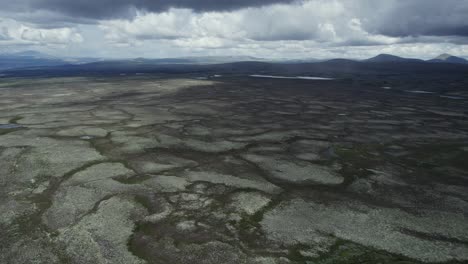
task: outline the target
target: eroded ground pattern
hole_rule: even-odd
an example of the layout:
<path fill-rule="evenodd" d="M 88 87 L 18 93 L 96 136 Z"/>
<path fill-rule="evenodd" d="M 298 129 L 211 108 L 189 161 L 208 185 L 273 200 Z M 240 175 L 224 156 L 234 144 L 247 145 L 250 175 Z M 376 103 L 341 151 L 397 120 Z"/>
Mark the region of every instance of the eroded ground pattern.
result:
<path fill-rule="evenodd" d="M 207 80 L 142 78 L 68 78 L 17 80 L 3 80 L 0 85 L 0 263 L 348 263 L 410 263 L 431 262 L 462 263 L 468 261 L 468 128 L 466 101 L 380 89 L 369 84 L 349 86 L 343 81 L 260 80 L 247 78 Z"/>

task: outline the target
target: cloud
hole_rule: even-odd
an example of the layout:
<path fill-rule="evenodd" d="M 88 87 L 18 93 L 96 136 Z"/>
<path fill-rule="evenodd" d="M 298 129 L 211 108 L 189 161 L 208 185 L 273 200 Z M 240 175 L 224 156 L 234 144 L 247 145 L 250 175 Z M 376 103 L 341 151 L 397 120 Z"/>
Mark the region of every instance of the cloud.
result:
<path fill-rule="evenodd" d="M 132 19 L 125 19 L 105 20 L 100 23 L 100 28 L 106 32 L 106 38 L 112 42 L 119 43 L 130 41 L 139 41 L 163 39 L 174 40 L 177 45 L 191 46 L 190 41 L 195 46 L 202 47 L 205 43 L 207 48 L 231 46 L 236 42 L 240 44 L 251 41 L 279 41 L 283 40 L 302 41 L 306 40 L 321 43 L 355 45 L 375 45 L 396 43 L 400 39 L 377 34 L 372 34 L 364 30 L 361 20 L 354 17 L 352 13 L 347 13 L 346 6 L 338 1 L 315 0 L 297 3 L 292 5 L 279 4 L 263 7 L 251 8 L 227 12 L 211 12 L 197 13 L 189 9 L 180 9 L 172 8 L 167 11 L 159 13 L 150 13 L 140 12 Z"/>
<path fill-rule="evenodd" d="M 343 10 L 347 16 L 352 16 L 360 19 L 364 29 L 373 34 L 379 34 L 391 37 L 418 36 L 468 36 L 468 20 L 465 16 L 468 12 L 468 1 L 458 0 L 388 0 L 384 1 L 364 0 L 331 0 L 327 1 L 319 0 L 184 0 L 55 0 L 17 0 L 2 3 L 2 14 L 18 14 L 22 19 L 40 24 L 44 27 L 49 23 L 61 26 L 65 23 L 97 23 L 102 20 L 113 19 L 129 19 L 135 17 L 139 12 L 156 13 L 165 12 L 171 8 L 192 10 L 197 13 L 233 11 L 248 8 L 267 7 L 278 4 L 308 6 L 313 6 L 317 10 L 309 15 L 311 19 L 315 17 L 320 18 L 331 16 L 337 10 L 326 10 L 332 6 L 346 8 Z M 280 23 L 289 28 L 300 35 L 291 35 L 290 38 L 303 38 L 307 32 L 298 32 L 297 27 L 302 26 L 291 22 L 292 20 L 269 20 L 270 23 Z M 274 10 L 267 8 L 262 10 L 270 13 L 271 18 L 282 12 L 278 9 Z M 296 10 L 295 15 L 300 16 L 307 15 L 306 11 Z"/>
<path fill-rule="evenodd" d="M 83 42 L 83 38 L 79 32 L 72 28 L 58 28 L 48 29 L 32 27 L 14 20 L 9 19 L 0 21 L 0 45 L 65 45 L 71 43 L 78 43 Z"/>
<path fill-rule="evenodd" d="M 115 20 L 103 21 L 100 25 L 101 28 L 107 32 L 107 39 L 114 41 L 118 41 L 123 38 L 124 39 L 132 38 L 141 39 L 173 39 L 190 36 L 190 30 L 192 30 L 194 25 L 190 24 L 193 18 L 191 10 L 177 9 L 169 12 L 159 13 L 153 13 L 138 15 L 132 20 Z"/>
<path fill-rule="evenodd" d="M 355 6 L 353 11 L 365 18 L 364 28 L 371 32 L 395 37 L 416 36 L 461 36 L 468 37 L 468 19 L 466 19 L 468 12 L 468 1 L 450 0 L 438 1 L 440 0 L 389 0 L 383 1 L 361 0 L 361 5 Z M 354 8 L 350 5 L 349 8 Z"/>
<path fill-rule="evenodd" d="M 82 42 L 83 40 L 80 34 L 69 28 L 47 29 L 41 29 L 33 28 L 22 26 L 17 30 L 19 31 L 20 39 L 25 40 L 23 41 L 28 41 L 46 44 L 65 44 L 71 42 Z"/>
<path fill-rule="evenodd" d="M 3 6 L 4 10 L 25 11 L 30 11 L 39 9 L 44 10 L 53 11 L 69 15 L 71 17 L 77 17 L 97 19 L 102 19 L 122 17 L 128 16 L 132 14 L 134 10 L 143 10 L 149 12 L 160 12 L 168 10 L 170 8 L 187 8 L 197 12 L 210 11 L 221 11 L 234 10 L 242 8 L 262 6 L 277 3 L 289 3 L 296 0 L 98 0 L 100 1 L 92 0 L 18 0 L 9 3 Z"/>
<path fill-rule="evenodd" d="M 8 28 L 4 26 L 0 27 L 0 41 L 10 40 L 11 38 L 8 31 Z"/>
<path fill-rule="evenodd" d="M 36 45 L 67 45 L 80 42 L 78 51 L 92 51 L 96 54 L 115 54 L 119 56 L 162 56 L 239 54 L 272 57 L 319 57 L 332 56 L 359 57 L 379 51 L 404 55 L 410 51 L 425 57 L 433 53 L 429 49 L 446 52 L 464 52 L 468 43 L 468 20 L 464 18 L 468 12 L 468 1 L 456 0 L 389 0 L 383 1 L 365 0 L 179 0 L 16 0 L 5 3 L 0 11 L 0 18 L 15 20 L 17 25 L 3 28 L 0 21 L 0 43 L 32 43 Z M 109 45 L 117 51 L 108 50 Z"/>

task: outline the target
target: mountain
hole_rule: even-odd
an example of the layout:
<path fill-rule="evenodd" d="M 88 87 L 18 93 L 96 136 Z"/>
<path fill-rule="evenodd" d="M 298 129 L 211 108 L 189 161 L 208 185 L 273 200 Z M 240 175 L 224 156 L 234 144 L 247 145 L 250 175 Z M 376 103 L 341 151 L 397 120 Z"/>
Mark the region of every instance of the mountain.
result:
<path fill-rule="evenodd" d="M 54 57 L 49 55 L 34 51 L 22 51 L 24 52 L 10 53 L 6 53 L 0 54 L 0 70 L 19 68 L 29 67 L 52 66 L 56 66 L 60 65 L 67 64 L 67 62 L 59 58 Z"/>
<path fill-rule="evenodd" d="M 251 56 L 194 56 L 190 57 L 183 57 L 178 59 L 183 59 L 192 61 L 193 63 L 202 64 L 213 64 L 226 63 L 244 61 L 265 61 L 265 59 L 253 57 Z"/>
<path fill-rule="evenodd" d="M 134 74 L 182 74 L 190 76 L 212 76 L 217 75 L 246 76 L 254 74 L 290 76 L 314 76 L 340 78 L 375 76 L 422 76 L 432 76 L 436 74 L 448 74 L 466 76 L 468 72 L 468 65 L 441 63 L 430 63 L 422 60 L 402 59 L 395 60 L 391 57 L 391 61 L 383 61 L 367 60 L 361 61 L 342 59 L 336 59 L 320 62 L 298 63 L 277 63 L 257 61 L 245 61 L 215 64 L 203 64 L 184 61 L 184 59 L 153 59 L 105 60 L 82 64 L 69 64 L 57 66 L 41 67 L 33 67 L 0 71 L 0 75 L 7 76 L 90 76 Z"/>
<path fill-rule="evenodd" d="M 24 51 L 12 53 L 0 53 L 0 70 L 14 69 L 18 68 L 39 67 L 56 66 L 72 64 L 83 64 L 90 63 L 103 60 L 96 58 L 86 58 L 62 57 L 57 57 L 47 54 L 36 51 L 26 50 L 28 51 Z"/>
<path fill-rule="evenodd" d="M 376 56 L 363 61 L 370 62 L 422 62 L 422 60 L 416 59 L 405 58 L 393 55 L 387 54 L 380 54 Z"/>
<path fill-rule="evenodd" d="M 119 59 L 115 60 L 116 62 L 120 62 L 140 64 L 150 65 L 169 64 L 218 64 L 235 62 L 246 61 L 267 61 L 264 59 L 248 56 L 192 56 L 190 57 L 164 58 L 159 58 L 151 59 L 145 58 L 127 59 L 129 60 L 123 59 Z"/>
<path fill-rule="evenodd" d="M 118 67 L 134 65 L 133 66 L 143 65 L 147 66 L 152 65 L 181 64 L 219 64 L 243 61 L 267 61 L 264 59 L 247 56 L 196 56 L 190 57 L 168 58 L 149 59 L 145 58 L 125 59 L 106 60 L 95 58 L 72 58 L 68 57 L 60 58 L 34 51 L 23 51 L 21 52 L 0 54 L 0 70 L 23 68 L 53 66 L 86 64 L 91 63 L 91 66 L 102 68 L 106 66 L 113 67 L 113 65 L 109 65 L 109 63 L 118 65 Z"/>
<path fill-rule="evenodd" d="M 458 57 L 448 54 L 444 53 L 446 54 L 442 54 L 435 58 L 428 61 L 428 62 L 439 63 L 453 63 L 464 64 L 468 64 L 468 60 L 464 59 L 465 58 Z"/>
<path fill-rule="evenodd" d="M 220 75 L 245 76 L 256 74 L 290 76 L 315 76 L 340 78 L 347 78 L 359 76 L 364 77 L 373 75 L 388 76 L 396 75 L 417 76 L 431 76 L 435 74 L 451 74 L 467 76 L 468 72 L 468 64 L 442 63 L 433 63 L 421 60 L 405 58 L 387 54 L 382 54 L 366 60 L 334 59 L 323 61 L 308 62 L 289 60 L 269 61 L 253 57 L 221 56 L 189 57 L 150 59 L 143 58 L 114 60 L 86 59 L 77 58 L 73 61 L 65 58 L 61 59 L 34 52 L 23 52 L 19 54 L 0 55 L 0 76 L 75 76 L 151 74 L 182 74 L 192 76 L 209 76 Z M 451 55 L 438 58 L 451 60 Z"/>
<path fill-rule="evenodd" d="M 27 50 L 28 51 L 23 51 L 10 54 L 3 54 L 13 56 L 27 58 L 46 59 L 57 59 L 57 57 L 54 57 L 50 55 L 42 53 L 37 51 Z"/>

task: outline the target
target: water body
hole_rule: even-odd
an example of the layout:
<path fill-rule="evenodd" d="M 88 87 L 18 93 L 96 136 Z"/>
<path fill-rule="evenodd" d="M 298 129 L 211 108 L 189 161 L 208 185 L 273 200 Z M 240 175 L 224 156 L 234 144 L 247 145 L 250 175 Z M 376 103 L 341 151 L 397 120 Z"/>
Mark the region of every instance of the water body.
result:
<path fill-rule="evenodd" d="M 413 93 L 422 94 L 433 94 L 434 92 L 419 90 L 405 90 L 405 92 Z"/>
<path fill-rule="evenodd" d="M 454 96 L 440 95 L 441 98 L 444 98 L 456 100 L 462 100 L 466 99 L 464 97 Z"/>
<path fill-rule="evenodd" d="M 299 76 L 291 77 L 283 76 L 265 75 L 249 75 L 250 77 L 259 78 L 264 78 L 283 79 L 293 79 L 312 80 L 335 80 L 332 78 L 317 77 L 309 76 Z"/>
<path fill-rule="evenodd" d="M 24 127 L 22 125 L 14 124 L 0 124 L 0 129 L 13 129 L 20 128 Z"/>

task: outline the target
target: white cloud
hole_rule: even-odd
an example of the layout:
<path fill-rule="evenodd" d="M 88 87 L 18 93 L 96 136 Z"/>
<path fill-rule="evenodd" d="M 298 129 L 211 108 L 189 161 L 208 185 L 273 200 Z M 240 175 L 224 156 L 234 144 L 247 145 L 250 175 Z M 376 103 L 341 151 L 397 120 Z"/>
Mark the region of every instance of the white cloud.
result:
<path fill-rule="evenodd" d="M 83 38 L 79 32 L 75 29 L 66 27 L 47 29 L 30 26 L 11 19 L 7 19 L 3 20 L 0 20 L 0 45 L 38 45 L 55 46 L 66 45 L 72 43 L 79 43 L 83 42 Z"/>
<path fill-rule="evenodd" d="M 0 28 L 0 41 L 4 40 L 8 40 L 12 37 L 9 36 L 8 28 L 4 26 L 3 26 L 1 27 Z"/>
<path fill-rule="evenodd" d="M 114 41 L 121 42 L 120 39 L 130 37 L 140 39 L 171 39 L 183 37 L 188 37 L 189 33 L 184 28 L 190 21 L 190 16 L 191 12 L 188 10 L 178 9 L 173 11 L 156 14 L 155 13 L 141 14 L 137 15 L 132 21 L 124 20 L 117 20 L 103 21 L 100 26 L 104 30 L 108 33 L 106 36 L 109 40 Z"/>
<path fill-rule="evenodd" d="M 274 46 L 286 43 L 293 44 L 297 47 L 305 45 L 315 48 L 326 46 L 337 46 L 386 45 L 398 43 L 403 39 L 396 37 L 390 37 L 366 31 L 361 18 L 355 16 L 358 12 L 349 12 L 353 10 L 348 1 L 340 1 L 311 0 L 288 4 L 277 4 L 263 7 L 249 8 L 228 12 L 209 12 L 197 13 L 187 9 L 179 9 L 173 8 L 161 13 L 146 13 L 140 12 L 132 19 L 105 20 L 100 22 L 100 27 L 105 33 L 107 39 L 111 42 L 118 45 L 134 45 L 134 43 L 156 40 L 170 40 L 178 47 L 201 49 L 242 48 L 244 44 L 252 45 L 252 42 L 257 42 L 267 49 L 266 43 L 275 42 Z"/>
<path fill-rule="evenodd" d="M 345 11 L 343 4 L 337 1 L 328 1 L 316 0 L 302 2 L 290 5 L 280 4 L 257 8 L 250 8 L 229 12 L 214 12 L 196 13 L 188 9 L 172 9 L 162 13 L 139 13 L 133 20 L 112 20 L 102 21 L 100 26 L 107 34 L 108 39 L 114 41 L 133 39 L 193 39 L 220 38 L 234 40 L 264 40 L 268 41 L 283 40 L 314 40 L 320 42 L 333 42 L 346 38 L 349 34 L 348 22 L 352 19 Z M 367 39 L 369 35 L 360 28 L 361 32 L 354 32 L 352 37 L 358 37 L 357 33 L 363 33 L 359 36 Z"/>
<path fill-rule="evenodd" d="M 188 48 L 205 49 L 227 48 L 231 46 L 233 46 L 233 42 L 227 39 L 220 38 L 214 37 L 199 37 L 197 38 L 186 38 L 178 39 L 174 41 L 174 44 L 180 47 Z"/>
<path fill-rule="evenodd" d="M 248 55 L 271 58 L 325 58 L 336 57 L 363 58 L 385 52 L 403 56 L 427 58 L 445 52 L 466 56 L 467 51 L 468 37 L 461 36 L 405 35 L 407 29 L 423 23 L 423 17 L 415 16 L 420 9 L 438 22 L 423 30 L 433 32 L 436 25 L 457 24 L 461 17 L 457 15 L 443 23 L 446 16 L 437 15 L 440 11 L 423 6 L 414 8 L 421 0 L 406 1 L 400 0 L 377 1 L 369 0 L 305 0 L 287 4 L 278 4 L 227 11 L 195 12 L 189 9 L 173 8 L 161 13 L 154 13 L 134 10 L 136 15 L 130 18 L 111 19 L 96 21 L 97 25 L 78 17 L 66 24 L 61 23 L 63 14 L 45 10 L 20 14 L 34 17 L 35 25 L 17 22 L 8 24 L 0 21 L 0 45 L 11 43 L 21 45 L 66 46 L 77 54 L 85 51 L 95 56 L 130 57 L 134 56 L 165 57 L 196 55 Z M 447 0 L 452 7 L 456 6 L 453 0 Z M 447 13 L 447 8 L 440 8 L 443 14 Z M 436 3 L 437 8 L 446 4 Z"/>
<path fill-rule="evenodd" d="M 69 28 L 47 29 L 41 29 L 33 28 L 25 26 L 21 26 L 18 30 L 19 35 L 22 40 L 26 41 L 30 41 L 39 43 L 50 44 L 65 44 L 71 42 L 81 42 L 84 40 L 80 34 Z"/>

